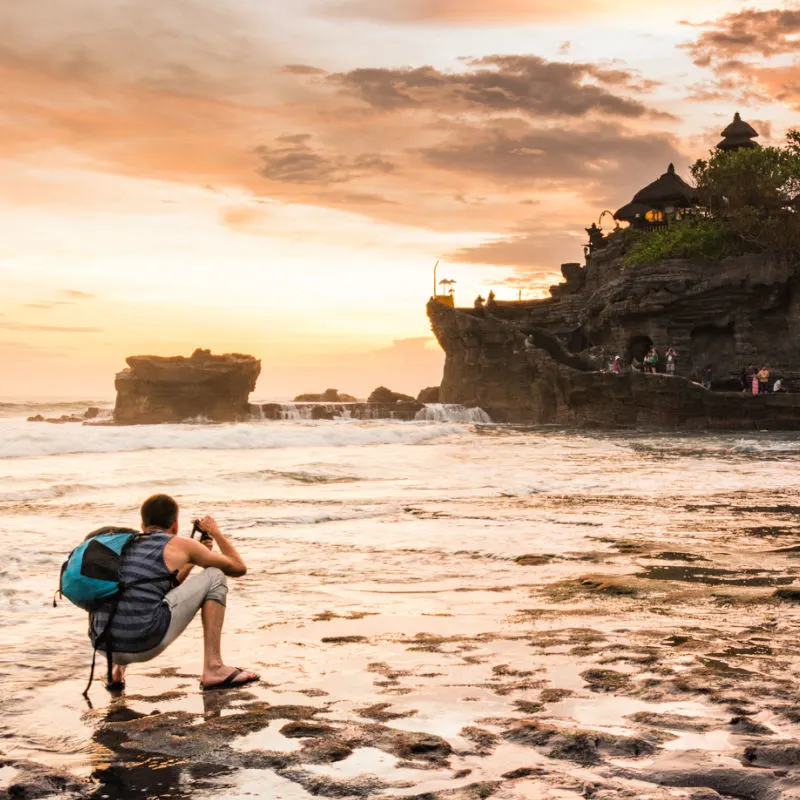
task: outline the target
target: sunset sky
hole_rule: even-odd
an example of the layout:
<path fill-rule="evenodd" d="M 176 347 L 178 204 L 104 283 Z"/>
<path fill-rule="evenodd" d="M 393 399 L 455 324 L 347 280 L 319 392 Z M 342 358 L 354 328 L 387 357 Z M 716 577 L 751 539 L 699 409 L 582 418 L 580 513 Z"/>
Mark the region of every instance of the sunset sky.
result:
<path fill-rule="evenodd" d="M 0 397 L 113 398 L 113 377 L 130 354 L 188 355 L 196 346 L 255 354 L 263 364 L 257 395 L 266 399 L 333 387 L 362 396 L 381 383 L 410 394 L 440 381 L 443 358 L 425 317 L 435 259 L 442 259 L 438 276 L 457 279 L 457 302 L 464 304 L 493 287 L 499 298 L 533 297 L 559 279 L 559 264 L 582 258 L 583 229 L 606 208 L 614 211 L 673 162 L 686 178 L 690 162 L 707 152 L 737 110 L 761 132 L 761 143 L 779 143 L 787 128 L 800 126 L 800 3 L 675 0 L 662 4 L 628 0 L 46 0 L 0 1 Z"/>

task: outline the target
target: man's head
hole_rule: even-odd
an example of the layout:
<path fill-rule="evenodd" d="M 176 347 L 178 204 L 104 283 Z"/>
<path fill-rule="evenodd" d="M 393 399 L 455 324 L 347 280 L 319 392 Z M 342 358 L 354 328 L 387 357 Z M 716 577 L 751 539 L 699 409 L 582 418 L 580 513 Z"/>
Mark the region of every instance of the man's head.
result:
<path fill-rule="evenodd" d="M 178 505 L 173 498 L 165 494 L 157 494 L 148 498 L 142 505 L 141 509 L 142 529 L 159 528 L 169 533 L 178 534 Z"/>

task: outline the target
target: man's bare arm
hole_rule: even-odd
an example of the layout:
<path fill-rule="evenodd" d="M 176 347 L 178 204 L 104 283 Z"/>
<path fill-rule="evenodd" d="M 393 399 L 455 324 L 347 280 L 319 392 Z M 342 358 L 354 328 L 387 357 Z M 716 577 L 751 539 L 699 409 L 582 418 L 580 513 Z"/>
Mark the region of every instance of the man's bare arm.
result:
<path fill-rule="evenodd" d="M 221 531 L 213 518 L 205 515 L 200 521 L 200 527 L 210 535 L 219 548 L 219 553 L 212 552 L 205 546 L 192 539 L 183 540 L 189 564 L 204 567 L 216 567 L 220 569 L 227 575 L 233 577 L 240 577 L 246 574 L 247 567 L 237 550 Z"/>

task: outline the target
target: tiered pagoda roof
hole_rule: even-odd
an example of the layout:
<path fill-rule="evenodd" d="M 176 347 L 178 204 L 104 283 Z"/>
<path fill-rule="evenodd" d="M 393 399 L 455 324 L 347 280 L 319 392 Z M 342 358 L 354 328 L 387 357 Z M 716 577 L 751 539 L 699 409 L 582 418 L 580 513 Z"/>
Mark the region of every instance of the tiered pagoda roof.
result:
<path fill-rule="evenodd" d="M 746 148 L 755 148 L 761 146 L 753 140 L 759 136 L 758 132 L 748 123 L 742 120 L 740 114 L 737 112 L 732 123 L 726 127 L 722 133 L 723 139 L 718 143 L 717 148 L 724 151 L 728 151 Z"/>

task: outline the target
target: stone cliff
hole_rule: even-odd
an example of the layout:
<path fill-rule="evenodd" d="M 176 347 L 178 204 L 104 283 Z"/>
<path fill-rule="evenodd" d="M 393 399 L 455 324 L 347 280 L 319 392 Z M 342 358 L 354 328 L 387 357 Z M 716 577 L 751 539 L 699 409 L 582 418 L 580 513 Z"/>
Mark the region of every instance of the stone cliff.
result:
<path fill-rule="evenodd" d="M 482 407 L 497 421 L 565 424 L 597 427 L 790 428 L 800 427 L 800 395 L 752 396 L 736 391 L 707 391 L 691 381 L 709 364 L 713 368 L 715 389 L 739 389 L 738 376 L 747 364 L 768 365 L 773 375 L 796 380 L 800 375 L 800 265 L 777 262 L 766 256 L 748 256 L 715 263 L 683 260 L 633 266 L 627 265 L 613 236 L 607 248 L 591 255 L 586 268 L 574 263 L 561 268 L 567 282 L 551 288 L 551 298 L 517 303 L 497 303 L 491 310 L 452 309 L 432 300 L 427 309 L 435 334 L 446 354 L 440 401 Z M 662 353 L 670 345 L 678 351 L 678 378 L 629 372 L 619 377 L 598 371 L 617 353 L 628 363 L 641 359 L 652 344 Z"/>
<path fill-rule="evenodd" d="M 196 350 L 190 358 L 181 357 L 133 356 L 127 359 L 128 368 L 116 375 L 115 385 L 117 392 L 114 419 L 117 424 L 144 424 L 175 423 L 198 418 L 218 422 L 227 422 L 245 419 L 249 416 L 249 395 L 254 389 L 261 367 L 260 361 L 251 356 L 238 354 L 212 355 L 208 350 Z"/>

